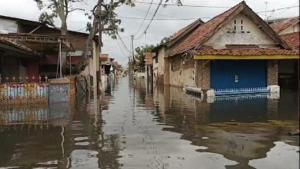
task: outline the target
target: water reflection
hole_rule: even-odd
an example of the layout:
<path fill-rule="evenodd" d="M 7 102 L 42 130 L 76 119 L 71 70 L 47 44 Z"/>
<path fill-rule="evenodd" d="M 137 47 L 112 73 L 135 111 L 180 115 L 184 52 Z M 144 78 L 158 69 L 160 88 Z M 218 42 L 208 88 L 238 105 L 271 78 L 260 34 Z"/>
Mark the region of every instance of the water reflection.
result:
<path fill-rule="evenodd" d="M 226 168 L 260 168 L 264 169 L 283 168 L 299 168 L 298 162 L 299 154 L 299 136 L 287 136 L 288 132 L 298 127 L 296 94 L 292 91 L 283 91 L 280 100 L 273 100 L 265 98 L 219 101 L 212 103 L 207 103 L 205 99 L 200 99 L 184 94 L 180 88 L 157 87 L 153 88 L 146 85 L 145 81 L 132 81 L 125 78 L 108 81 L 105 93 L 99 98 L 79 96 L 67 105 L 60 105 L 63 109 L 57 110 L 46 105 L 22 107 L 0 107 L 0 167 L 33 168 L 86 168 L 117 169 L 180 169 L 209 168 L 217 169 Z M 280 159 L 287 163 L 279 163 Z"/>
<path fill-rule="evenodd" d="M 299 160 L 299 137 L 295 137 L 287 136 L 288 131 L 298 128 L 297 113 L 296 92 L 288 91 L 283 91 L 282 95 L 280 100 L 267 99 L 267 97 L 257 97 L 252 99 L 228 100 L 218 100 L 212 104 L 207 103 L 204 99 L 196 99 L 186 95 L 178 88 L 157 88 L 154 94 L 154 96 L 161 118 L 158 120 L 175 128 L 164 128 L 164 130 L 176 132 L 183 134 L 182 138 L 192 141 L 192 144 L 201 147 L 196 151 L 203 152 L 211 152 L 224 155 L 225 158 L 238 162 L 236 165 L 226 166 L 226 168 L 299 168 L 298 158 Z M 290 158 L 287 154 L 293 155 L 291 162 L 284 166 L 280 165 L 272 165 L 272 161 L 279 157 L 283 160 Z M 282 150 L 282 154 L 276 154 L 272 156 L 267 156 L 267 153 L 274 149 Z M 279 144 L 284 145 L 286 150 L 280 147 L 275 147 Z M 263 160 L 255 160 L 257 159 L 265 159 Z"/>

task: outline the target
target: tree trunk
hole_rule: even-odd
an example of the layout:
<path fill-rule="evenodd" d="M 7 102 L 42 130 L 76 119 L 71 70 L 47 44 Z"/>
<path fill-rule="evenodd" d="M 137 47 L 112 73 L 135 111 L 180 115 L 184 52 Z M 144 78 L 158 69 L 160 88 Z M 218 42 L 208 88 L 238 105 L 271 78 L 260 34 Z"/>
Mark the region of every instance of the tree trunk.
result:
<path fill-rule="evenodd" d="M 66 36 L 68 31 L 67 28 L 68 30 L 66 20 L 67 19 L 63 20 L 62 19 L 61 30 L 61 35 Z"/>

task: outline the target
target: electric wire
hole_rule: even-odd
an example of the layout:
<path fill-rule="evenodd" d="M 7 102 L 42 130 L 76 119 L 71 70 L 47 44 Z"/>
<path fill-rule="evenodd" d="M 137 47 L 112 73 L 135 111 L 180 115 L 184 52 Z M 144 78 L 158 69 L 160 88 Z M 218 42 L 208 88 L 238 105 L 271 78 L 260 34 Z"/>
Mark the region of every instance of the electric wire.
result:
<path fill-rule="evenodd" d="M 152 24 L 153 20 L 155 17 L 161 5 L 163 0 L 160 0 L 159 4 L 155 10 L 154 14 L 153 14 L 149 23 L 146 27 L 143 33 L 146 34 L 148 29 L 149 29 L 150 25 Z M 136 38 L 136 39 L 140 39 L 143 35 L 142 33 L 141 35 Z"/>
<path fill-rule="evenodd" d="M 126 44 L 123 40 L 121 36 L 117 33 L 118 34 L 116 34 L 121 42 L 122 46 L 123 44 L 124 50 L 125 48 L 127 52 L 130 53 L 131 53 L 129 49 L 126 45 Z"/>
<path fill-rule="evenodd" d="M 135 1 L 135 3 L 144 4 L 151 4 L 160 6 L 161 5 L 166 6 L 170 6 L 185 7 L 195 7 L 210 8 L 229 8 L 231 7 L 223 6 L 215 6 L 199 5 L 190 5 L 182 4 L 180 5 L 176 3 L 177 4 L 165 3 L 157 3 L 149 2 Z"/>
<path fill-rule="evenodd" d="M 145 16 L 143 19 L 142 23 L 140 25 L 135 34 L 135 36 L 139 33 L 143 25 L 147 18 L 149 13 L 152 6 L 153 0 L 151 0 L 151 3 L 148 8 Z"/>

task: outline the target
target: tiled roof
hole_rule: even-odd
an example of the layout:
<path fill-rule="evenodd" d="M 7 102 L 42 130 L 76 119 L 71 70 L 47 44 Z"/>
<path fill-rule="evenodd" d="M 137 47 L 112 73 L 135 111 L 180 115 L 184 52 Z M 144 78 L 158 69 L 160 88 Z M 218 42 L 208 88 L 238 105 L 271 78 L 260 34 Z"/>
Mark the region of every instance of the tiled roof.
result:
<path fill-rule="evenodd" d="M 270 28 L 268 24 L 263 21 L 252 9 L 248 7 L 244 1 L 242 1 L 242 2 L 233 7 L 221 14 L 217 16 L 200 26 L 191 33 L 188 37 L 183 40 L 183 42 L 171 49 L 170 56 L 172 56 L 186 52 L 195 48 L 199 48 L 200 47 L 210 38 L 228 21 L 236 15 L 245 10 L 250 18 L 252 16 L 252 20 L 261 25 L 263 30 L 275 41 L 276 41 L 282 46 L 285 48 L 289 48 L 288 47 L 272 29 L 273 28 Z"/>
<path fill-rule="evenodd" d="M 259 56 L 264 55 L 268 56 L 275 55 L 299 55 L 299 51 L 294 50 L 278 49 L 266 49 L 260 48 L 256 49 L 255 48 L 251 49 L 211 49 L 195 50 L 191 52 L 195 55 L 201 56 L 206 55 L 211 55 L 230 56 Z"/>
<path fill-rule="evenodd" d="M 193 32 L 181 43 L 171 51 L 171 55 L 173 55 L 181 53 L 191 49 L 204 41 L 214 33 L 213 30 L 217 29 L 220 25 L 227 18 L 239 8 L 240 8 L 241 4 L 240 2 L 239 4 L 221 14 L 217 16 L 205 23 L 199 27 Z"/>
<path fill-rule="evenodd" d="M 204 22 L 200 19 L 198 19 L 196 20 L 190 24 L 181 29 L 171 36 L 173 37 L 170 38 L 170 42 L 171 44 L 175 43 L 183 37 L 188 34 L 199 26 L 203 24 Z"/>
<path fill-rule="evenodd" d="M 285 34 L 287 35 L 282 35 L 281 37 L 291 48 L 296 50 L 299 49 L 299 32 L 294 32 L 296 33 Z"/>
<path fill-rule="evenodd" d="M 274 31 L 278 33 L 291 26 L 296 25 L 294 24 L 299 24 L 299 16 L 295 17 L 286 19 L 276 22 L 275 22 L 270 25 Z"/>
<path fill-rule="evenodd" d="M 101 54 L 99 58 L 99 61 L 103 61 L 104 62 L 109 60 L 109 58 L 108 54 Z"/>

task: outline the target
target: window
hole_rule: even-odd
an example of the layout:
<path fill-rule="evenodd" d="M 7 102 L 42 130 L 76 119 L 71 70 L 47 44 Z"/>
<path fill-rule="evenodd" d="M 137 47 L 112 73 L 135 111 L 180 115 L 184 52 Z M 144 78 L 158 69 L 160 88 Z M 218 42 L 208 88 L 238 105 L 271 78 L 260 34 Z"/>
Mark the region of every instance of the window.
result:
<path fill-rule="evenodd" d="M 237 29 L 236 25 L 237 23 L 236 19 L 235 21 L 234 19 L 234 29 L 233 33 L 235 33 Z"/>

